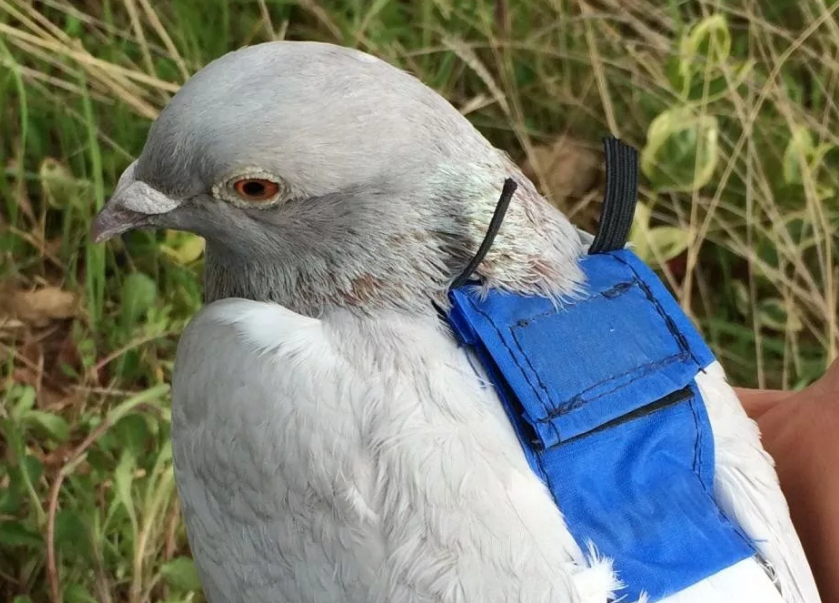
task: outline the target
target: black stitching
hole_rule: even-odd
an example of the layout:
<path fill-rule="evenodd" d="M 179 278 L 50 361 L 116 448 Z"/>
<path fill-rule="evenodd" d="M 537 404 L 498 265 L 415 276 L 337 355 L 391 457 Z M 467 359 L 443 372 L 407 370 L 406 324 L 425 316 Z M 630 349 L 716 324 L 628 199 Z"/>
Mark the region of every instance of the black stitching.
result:
<path fill-rule="evenodd" d="M 486 319 L 498 335 L 501 342 L 512 358 L 515 360 L 515 356 L 513 351 L 509 346 L 506 341 L 503 334 L 491 317 L 475 304 L 469 296 L 464 296 L 464 298 L 474 310 Z M 536 398 L 542 407 L 546 416 L 550 411 L 545 405 L 536 388 L 531 381 L 527 374 L 517 362 L 513 362 L 532 390 Z M 551 425 L 557 439 L 561 439 L 557 426 Z M 503 378 L 504 372 L 499 366 L 499 372 Z M 517 400 L 520 406 L 522 400 Z"/>
<path fill-rule="evenodd" d="M 696 400 L 696 392 L 692 391 L 692 396 L 688 403 L 692 416 L 696 435 L 693 448 L 694 448 L 693 471 L 699 480 L 703 491 L 710 496 L 707 485 L 702 478 L 702 474 L 701 469 L 702 465 L 701 454 L 701 444 L 702 432 L 700 427 L 701 422 L 694 404 Z"/>
<path fill-rule="evenodd" d="M 678 345 L 685 351 L 690 354 L 692 360 L 700 367 L 700 362 L 692 352 L 688 343 L 687 339 L 678 329 L 673 320 L 653 295 L 649 287 L 631 265 L 617 255 L 613 255 L 614 259 L 625 265 L 634 274 L 637 281 L 644 292 L 647 298 L 654 306 L 659 315 L 661 316 L 670 332 L 677 341 Z"/>
<path fill-rule="evenodd" d="M 622 264 L 631 271 L 634 277 L 631 281 L 623 281 L 606 290 L 592 295 L 584 300 L 577 301 L 566 304 L 566 309 L 599 296 L 614 300 L 629 291 L 637 284 L 648 303 L 652 304 L 679 348 L 682 352 L 664 358 L 638 365 L 627 371 L 602 379 L 557 405 L 552 394 L 533 365 L 529 357 L 524 351 L 515 329 L 528 327 L 531 322 L 539 318 L 555 314 L 555 310 L 540 313 L 520 320 L 514 325 L 507 325 L 511 337 L 527 366 L 537 380 L 538 390 L 528 372 L 520 365 L 502 332 L 491 316 L 474 303 L 469 296 L 464 296 L 472 309 L 485 318 L 499 337 L 503 346 L 511 356 L 514 364 L 531 389 L 543 411 L 544 416 L 536 419 L 539 423 L 549 423 L 558 440 L 562 440 L 558 429 L 552 420 L 582 407 L 589 403 L 614 393 L 648 376 L 652 370 L 689 358 L 699 367 L 699 362 L 691 350 L 685 337 L 679 330 L 672 319 L 653 295 L 650 288 L 631 265 L 617 255 L 611 254 L 612 258 Z M 585 394 L 609 382 L 638 371 L 642 371 L 638 375 L 628 381 L 588 399 L 584 399 Z M 544 392 L 551 408 L 547 406 L 538 389 Z"/>
<path fill-rule="evenodd" d="M 636 277 L 635 279 L 618 283 L 609 289 L 601 292 L 594 293 L 584 299 L 563 302 L 561 309 L 564 311 L 582 303 L 587 302 L 597 297 L 605 297 L 608 299 L 614 299 L 627 292 L 639 281 Z M 517 326 L 525 326 L 536 319 L 556 314 L 556 309 L 551 310 L 532 315 L 517 322 Z"/>
<path fill-rule="evenodd" d="M 619 283 L 610 289 L 602 292 L 600 295 L 609 299 L 614 299 L 618 297 L 629 290 L 639 279 L 635 279 L 630 282 Z"/>
<path fill-rule="evenodd" d="M 656 400 L 645 406 L 641 407 L 607 422 L 587 432 L 576 435 L 562 442 L 558 443 L 547 449 L 561 447 L 608 430 L 618 428 L 628 423 L 642 420 L 660 412 L 683 403 L 694 395 L 689 385 Z"/>
<path fill-rule="evenodd" d="M 513 327 L 508 327 L 511 336 L 527 365 L 535 376 L 539 385 L 545 393 L 552 408 L 548 409 L 540 398 L 540 403 L 544 411 L 546 417 L 550 417 L 557 405 L 556 404 L 550 391 L 542 380 L 540 373 L 536 370 L 531 361 L 529 355 L 525 354 L 520 342 L 515 332 Z M 552 428 L 558 440 L 561 441 L 559 430 L 557 425 L 548 421 L 544 418 L 539 418 L 536 422 L 543 423 L 548 423 Z M 525 374 L 524 370 L 521 374 Z"/>
<path fill-rule="evenodd" d="M 613 393 L 647 376 L 653 368 L 658 368 L 689 357 L 698 367 L 700 363 L 690 349 L 687 340 L 679 330 L 672 319 L 654 296 L 650 288 L 630 264 L 616 255 L 612 255 L 613 259 L 621 263 L 631 271 L 635 277 L 632 281 L 624 281 L 603 292 L 596 294 L 612 299 L 616 298 L 630 290 L 633 285 L 638 285 L 648 303 L 652 304 L 656 311 L 663 321 L 666 328 L 671 335 L 682 352 L 662 359 L 638 365 L 629 370 L 619 374 L 610 376 L 593 384 L 584 390 L 557 405 L 545 386 L 541 383 L 541 379 L 528 359 L 528 364 L 531 370 L 535 373 L 547 395 L 552 407 L 539 422 L 547 422 L 554 418 L 564 415 L 606 395 Z M 599 395 L 589 399 L 583 399 L 586 393 L 606 383 L 639 370 L 644 371 L 636 377 L 627 382 Z M 512 328 L 510 328 L 514 340 L 521 354 L 527 358 L 523 351 L 521 344 Z M 553 314 L 553 312 L 545 312 L 530 318 L 524 326 L 534 319 Z"/>
<path fill-rule="evenodd" d="M 552 408 L 545 405 L 526 372 L 520 369 L 522 374 L 528 382 L 546 414 L 536 420 L 541 423 L 545 423 L 556 417 L 580 407 L 589 401 L 598 399 L 627 385 L 619 386 L 614 389 L 599 395 L 587 401 L 579 399 L 587 392 L 601 385 L 617 378 L 648 367 L 656 367 L 673 362 L 674 357 L 639 365 L 630 370 L 620 374 L 612 376 L 587 388 L 573 397 L 559 404 L 554 400 L 551 391 L 543 382 L 540 374 L 533 365 L 529 357 L 525 352 L 514 328 L 525 328 L 534 320 L 542 317 L 554 315 L 555 311 L 548 311 L 518 321 L 514 327 L 508 326 L 512 340 L 514 341 L 519 352 L 536 378 L 540 387 L 545 393 Z M 639 280 L 636 278 L 631 281 L 623 281 L 604 291 L 592 295 L 584 300 L 567 305 L 567 308 L 600 296 L 610 299 L 615 299 L 631 290 L 634 285 L 639 284 Z M 493 326 L 498 334 L 504 339 L 499 329 L 488 315 L 482 312 L 473 304 L 474 308 L 484 316 Z M 628 383 L 634 382 L 650 373 L 649 369 Z M 558 426 L 551 425 L 558 439 L 559 437 Z M 512 353 L 505 341 L 504 346 Z"/>
<path fill-rule="evenodd" d="M 555 407 L 545 418 L 538 420 L 541 422 L 546 422 L 552 419 L 566 414 L 589 403 L 616 392 L 617 391 L 648 376 L 653 370 L 673 363 L 678 360 L 684 360 L 689 356 L 685 351 L 680 353 L 671 355 L 657 361 L 636 366 L 635 368 L 620 374 L 614 375 L 603 381 L 597 383 L 570 398 L 564 402 L 559 407 Z M 583 399 L 584 394 L 601 385 L 615 379 L 632 373 L 642 368 L 646 370 L 628 381 L 588 399 Z"/>
<path fill-rule="evenodd" d="M 701 393 L 693 380 L 690 385 L 693 394 L 689 400 L 688 405 L 692 414 L 696 436 L 694 444 L 694 468 L 693 472 L 699 483 L 702 491 L 707 497 L 722 523 L 728 526 L 731 531 L 745 544 L 748 549 L 755 551 L 755 548 L 751 542 L 739 528 L 739 526 L 735 526 L 718 505 L 716 500 L 709 489 L 709 485 L 705 483 L 697 469 L 701 462 L 698 458 L 700 453 L 701 437 L 702 433 L 700 428 L 701 422 L 695 405 L 701 400 Z M 709 418 L 708 428 L 711 428 Z"/>

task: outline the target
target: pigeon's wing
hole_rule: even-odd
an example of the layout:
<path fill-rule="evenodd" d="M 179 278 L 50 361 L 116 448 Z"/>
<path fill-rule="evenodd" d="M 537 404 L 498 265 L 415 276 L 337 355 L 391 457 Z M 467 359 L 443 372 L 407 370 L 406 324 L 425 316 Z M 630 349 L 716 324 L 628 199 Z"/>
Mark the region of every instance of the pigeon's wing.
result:
<path fill-rule="evenodd" d="M 192 320 L 178 345 L 173 392 L 173 449 L 177 482 L 190 542 L 210 603 L 275 603 L 287 601 L 399 602 L 512 600 L 605 603 L 617 586 L 609 561 L 579 551 L 545 487 L 530 470 L 515 435 L 492 390 L 482 388 L 465 355 L 433 319 L 422 323 L 400 316 L 380 319 L 362 328 L 356 319 L 321 321 L 298 315 L 277 305 L 243 300 L 224 300 L 211 304 Z"/>
<path fill-rule="evenodd" d="M 322 323 L 271 304 L 232 299 L 211 303 L 190 322 L 179 343 L 173 383 L 173 451 L 177 484 L 190 543 L 209 603 L 254 603 L 290 601 L 364 601 L 358 589 L 373 582 L 382 554 L 382 542 L 369 527 L 375 515 L 355 484 L 366 483 L 357 427 L 349 424 L 339 405 L 362 394 L 323 333 Z"/>
<path fill-rule="evenodd" d="M 708 411 L 714 436 L 716 460 L 715 497 L 722 510 L 752 539 L 764 561 L 771 567 L 784 598 L 789 603 L 818 603 L 820 599 L 811 570 L 789 515 L 789 510 L 770 457 L 761 446 L 759 431 L 755 422 L 749 419 L 734 391 L 727 382 L 721 364 L 714 363 L 696 378 Z"/>

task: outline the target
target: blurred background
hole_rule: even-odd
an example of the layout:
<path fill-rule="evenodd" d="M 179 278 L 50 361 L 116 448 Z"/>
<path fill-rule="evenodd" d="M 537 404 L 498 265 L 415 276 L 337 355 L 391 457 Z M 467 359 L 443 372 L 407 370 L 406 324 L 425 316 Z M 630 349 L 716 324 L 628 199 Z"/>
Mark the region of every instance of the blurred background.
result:
<path fill-rule="evenodd" d="M 151 121 L 188 76 L 211 59 L 242 45 L 278 39 L 312 39 L 359 47 L 410 71 L 444 95 L 495 144 L 512 155 L 558 207 L 585 229 L 596 227 L 603 184 L 601 138 L 611 131 L 642 150 L 642 192 L 632 236 L 637 252 L 657 270 L 701 328 L 736 385 L 797 389 L 816 379 L 836 353 L 839 240 L 839 1 L 835 0 L 177 0 L 0 0 L 0 541 L 0 602 L 105 603 L 201 600 L 200 590 L 179 519 L 171 465 L 168 388 L 178 334 L 201 303 L 202 240 L 179 233 L 135 233 L 105 246 L 93 246 L 87 236 L 88 223 L 112 191 L 118 175 L 139 152 Z"/>

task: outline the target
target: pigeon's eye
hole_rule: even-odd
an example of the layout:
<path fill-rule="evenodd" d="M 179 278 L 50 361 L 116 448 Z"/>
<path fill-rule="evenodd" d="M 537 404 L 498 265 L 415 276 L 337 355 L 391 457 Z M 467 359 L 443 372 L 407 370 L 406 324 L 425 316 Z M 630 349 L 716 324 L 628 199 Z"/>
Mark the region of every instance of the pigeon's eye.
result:
<path fill-rule="evenodd" d="M 252 202 L 263 202 L 273 199 L 279 191 L 279 184 L 266 179 L 252 178 L 247 178 L 236 181 L 233 186 L 235 190 L 242 199 Z"/>

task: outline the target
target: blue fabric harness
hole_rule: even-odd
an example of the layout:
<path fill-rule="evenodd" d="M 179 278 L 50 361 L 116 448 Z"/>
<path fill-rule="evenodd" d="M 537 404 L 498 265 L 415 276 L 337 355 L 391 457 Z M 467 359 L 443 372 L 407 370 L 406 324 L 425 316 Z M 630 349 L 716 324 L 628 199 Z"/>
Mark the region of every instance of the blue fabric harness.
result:
<path fill-rule="evenodd" d="M 493 382 L 533 471 L 549 488 L 574 538 L 584 550 L 592 542 L 600 554 L 612 559 L 619 578 L 626 586 L 617 594 L 632 602 L 645 592 L 653 603 L 756 553 L 748 539 L 721 511 L 713 499 L 714 441 L 705 407 L 694 378 L 716 358 L 663 284 L 643 262 L 623 246 L 628 229 L 625 209 L 617 227 L 625 231 L 602 250 L 584 257 L 580 264 L 587 278 L 585 294 L 557 305 L 545 298 L 492 291 L 483 297 L 468 283 L 450 291 L 451 309 L 446 318 L 460 341 L 473 349 Z M 592 248 L 603 239 L 599 231 Z"/>

